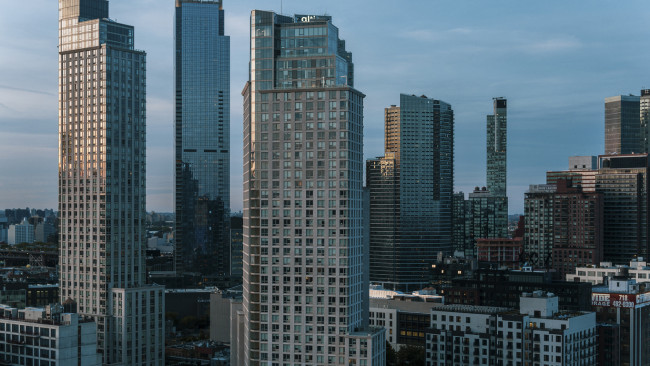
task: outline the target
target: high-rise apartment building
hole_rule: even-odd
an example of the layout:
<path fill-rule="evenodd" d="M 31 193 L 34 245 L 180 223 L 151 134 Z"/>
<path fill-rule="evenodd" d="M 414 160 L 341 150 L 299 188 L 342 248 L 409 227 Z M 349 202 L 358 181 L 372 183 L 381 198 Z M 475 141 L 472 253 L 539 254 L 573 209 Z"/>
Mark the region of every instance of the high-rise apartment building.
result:
<path fill-rule="evenodd" d="M 468 194 L 468 199 L 466 203 L 467 210 L 466 215 L 466 237 L 469 247 L 466 247 L 466 254 L 472 253 L 476 257 L 476 240 L 483 239 L 508 238 L 508 201 L 506 196 L 495 196 L 484 187 L 480 188 L 476 187 L 474 191 Z"/>
<path fill-rule="evenodd" d="M 552 261 L 552 255 L 554 235 L 553 230 L 553 206 L 556 189 L 555 185 L 538 184 L 540 185 L 530 185 L 529 191 L 525 193 L 524 207 L 525 227 L 524 241 L 523 246 L 526 257 L 530 264 L 538 268 L 550 268 Z"/>
<path fill-rule="evenodd" d="M 609 97 L 605 99 L 605 155 L 618 154 L 632 154 L 642 152 L 645 145 L 645 140 L 641 134 L 641 124 L 639 116 L 640 112 L 640 97 L 631 95 L 627 96 L 622 96 Z"/>
<path fill-rule="evenodd" d="M 400 94 L 400 107 L 394 106 L 385 109 L 385 156 L 366 161 L 366 185 L 370 192 L 370 281 L 391 289 L 409 290 L 418 289 L 427 284 L 430 265 L 435 262 L 438 254 L 450 255 L 452 251 L 453 161 L 453 134 L 454 116 L 450 104 L 422 96 Z"/>
<path fill-rule="evenodd" d="M 647 154 L 636 154 L 632 155 L 607 155 L 599 156 L 599 168 L 596 177 L 596 191 L 602 193 L 604 201 L 603 252 L 603 260 L 619 264 L 628 263 L 632 258 L 640 256 L 647 258 L 650 253 L 650 238 L 648 234 L 649 217 L 648 213 L 649 199 L 648 190 L 650 163 Z"/>
<path fill-rule="evenodd" d="M 145 286 L 145 142 L 145 82 L 146 64 L 145 53 L 134 49 L 134 28 L 108 19 L 108 0 L 59 0 L 59 201 L 60 223 L 60 296 L 62 304 L 69 299 L 76 301 L 80 315 L 93 317 L 97 323 L 97 342 L 104 364 L 143 365 L 161 365 L 164 361 L 164 292 L 160 286 Z"/>
<path fill-rule="evenodd" d="M 453 201 L 453 234 L 452 245 L 454 250 L 461 251 L 467 256 L 477 257 L 476 244 L 478 239 L 503 239 L 509 237 L 508 226 L 507 169 L 507 101 L 504 97 L 493 98 L 493 114 L 486 116 L 486 158 L 487 164 L 486 175 L 487 187 L 477 187 L 470 193 L 465 201 L 463 192 L 455 193 Z"/>
<path fill-rule="evenodd" d="M 343 365 L 356 364 L 381 365 L 385 363 L 385 330 L 368 327 L 368 284 L 364 279 L 364 258 L 362 200 L 363 94 L 353 88 L 352 54 L 348 52 L 331 17 L 309 15 L 283 16 L 272 12 L 255 10 L 251 14 L 251 52 L 249 81 L 244 88 L 244 220 L 243 248 L 244 276 L 244 358 L 238 362 L 244 365 Z"/>
<path fill-rule="evenodd" d="M 650 153 L 650 89 L 641 90 L 640 105 L 640 130 L 641 136 L 640 140 L 642 145 L 639 153 Z"/>
<path fill-rule="evenodd" d="M 469 256 L 473 255 L 474 251 L 474 246 L 468 238 L 466 232 L 469 228 L 467 226 L 468 222 L 467 217 L 469 214 L 469 207 L 468 209 L 469 202 L 465 200 L 465 196 L 464 192 L 457 192 L 453 194 L 452 203 L 452 245 L 454 252 L 462 252 Z"/>
<path fill-rule="evenodd" d="M 603 237 L 604 213 L 603 194 L 596 192 L 584 192 L 581 187 L 572 185 L 571 181 L 561 180 L 556 186 L 556 191 L 553 198 L 552 229 L 553 235 L 552 266 L 562 279 L 566 274 L 573 273 L 575 268 L 579 266 L 590 265 L 595 266 L 602 260 L 603 252 Z"/>
<path fill-rule="evenodd" d="M 493 99 L 493 114 L 487 116 L 487 188 L 490 193 L 495 196 L 502 197 L 506 196 L 507 171 L 506 167 L 507 159 L 507 99 L 500 97 Z"/>
<path fill-rule="evenodd" d="M 175 265 L 177 272 L 189 271 L 209 275 L 228 276 L 230 272 L 230 170 L 230 37 L 224 34 L 224 12 L 221 0 L 176 0 L 175 25 L 175 181 L 175 211 L 176 215 L 175 236 L 176 240 Z"/>

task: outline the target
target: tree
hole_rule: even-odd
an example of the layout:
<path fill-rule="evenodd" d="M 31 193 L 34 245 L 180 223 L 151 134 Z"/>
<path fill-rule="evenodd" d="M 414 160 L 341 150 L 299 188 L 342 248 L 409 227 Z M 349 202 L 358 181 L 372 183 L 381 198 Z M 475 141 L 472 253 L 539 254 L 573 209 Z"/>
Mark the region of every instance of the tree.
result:
<path fill-rule="evenodd" d="M 409 345 L 401 346 L 397 353 L 398 363 L 400 365 L 415 365 L 420 366 L 426 364 L 426 355 L 425 348 L 423 347 Z"/>
<path fill-rule="evenodd" d="M 389 366 L 397 366 L 398 364 L 397 354 L 388 341 L 386 341 L 386 361 L 387 361 L 386 365 Z"/>

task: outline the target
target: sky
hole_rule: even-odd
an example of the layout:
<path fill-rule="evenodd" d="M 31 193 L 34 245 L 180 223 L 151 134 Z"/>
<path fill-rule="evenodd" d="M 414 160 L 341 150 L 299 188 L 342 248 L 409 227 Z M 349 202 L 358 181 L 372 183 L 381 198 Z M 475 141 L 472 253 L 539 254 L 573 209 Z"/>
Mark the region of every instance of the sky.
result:
<path fill-rule="evenodd" d="M 423 95 L 450 103 L 455 113 L 455 191 L 471 192 L 475 186 L 485 186 L 485 116 L 492 113 L 492 97 L 508 98 L 508 192 L 511 214 L 523 213 L 524 194 L 530 184 L 545 183 L 545 171 L 567 169 L 569 156 L 602 154 L 604 149 L 604 97 L 639 93 L 641 88 L 650 88 L 649 8 L 646 0 L 523 1 L 519 0 L 405 0 L 401 1 L 341 0 L 224 0 L 226 34 L 231 36 L 231 210 L 242 210 L 242 98 L 240 93 L 248 77 L 250 10 L 271 10 L 288 14 L 331 14 L 355 62 L 355 87 L 366 94 L 364 114 L 365 134 L 365 159 L 383 155 L 383 111 L 392 104 L 399 104 L 399 93 Z M 57 133 L 58 3 L 52 0 L 9 1 L 0 13 L 0 208 L 57 208 L 58 137 Z M 147 51 L 147 210 L 173 212 L 173 34 L 174 0 L 111 0 L 110 18 L 135 27 L 135 47 Z"/>

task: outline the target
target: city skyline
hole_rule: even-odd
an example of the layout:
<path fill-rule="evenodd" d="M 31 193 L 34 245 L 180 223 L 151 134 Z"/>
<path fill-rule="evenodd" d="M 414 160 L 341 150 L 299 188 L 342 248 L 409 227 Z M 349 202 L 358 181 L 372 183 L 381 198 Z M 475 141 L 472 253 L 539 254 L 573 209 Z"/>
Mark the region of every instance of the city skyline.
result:
<path fill-rule="evenodd" d="M 639 76 L 646 50 L 636 47 L 647 32 L 641 28 L 648 16 L 636 10 L 641 1 L 618 4 L 604 3 L 586 8 L 577 4 L 563 4 L 563 13 L 554 11 L 552 6 L 504 2 L 496 7 L 492 4 L 450 5 L 416 1 L 407 5 L 388 3 L 381 7 L 373 7 L 373 18 L 368 17 L 364 10 L 371 2 L 321 4 L 314 1 L 294 2 L 284 1 L 284 14 L 311 12 L 336 15 L 345 37 L 361 67 L 355 71 L 355 85 L 367 92 L 364 112 L 366 116 L 365 159 L 380 156 L 383 149 L 383 107 L 391 104 L 397 92 L 433 95 L 455 106 L 457 127 L 456 142 L 455 191 L 470 192 L 475 186 L 484 184 L 484 118 L 492 97 L 504 95 L 510 100 L 508 174 L 511 213 L 523 213 L 523 195 L 529 184 L 543 181 L 546 170 L 565 170 L 567 157 L 573 155 L 598 155 L 604 152 L 604 98 L 614 95 L 638 94 L 645 85 Z M 4 35 L 0 40 L 0 161 L 4 173 L 0 181 L 4 207 L 56 207 L 56 70 L 50 48 L 56 41 L 52 31 L 56 28 L 56 5 L 46 1 L 10 4 L 0 16 L 0 29 Z M 148 86 L 148 210 L 173 212 L 173 1 L 152 8 L 152 1 L 110 3 L 114 14 L 120 14 L 119 21 L 135 25 L 139 47 L 146 50 L 149 56 Z M 241 150 L 242 131 L 240 91 L 248 69 L 248 23 L 250 10 L 260 6 L 260 2 L 226 2 L 226 33 L 232 36 L 232 165 L 231 176 L 233 211 L 241 210 L 242 195 Z M 278 2 L 263 4 L 266 9 L 281 10 Z M 21 29 L 18 34 L 8 29 Z"/>

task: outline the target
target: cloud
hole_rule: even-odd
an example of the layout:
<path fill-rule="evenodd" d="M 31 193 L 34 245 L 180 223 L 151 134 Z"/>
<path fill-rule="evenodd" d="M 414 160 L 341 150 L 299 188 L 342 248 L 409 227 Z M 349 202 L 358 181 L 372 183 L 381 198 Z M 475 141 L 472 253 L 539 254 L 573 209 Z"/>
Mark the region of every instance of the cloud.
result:
<path fill-rule="evenodd" d="M 55 96 L 56 94 L 50 92 L 35 90 L 22 88 L 14 87 L 6 85 L 0 85 L 0 89 L 4 89 L 13 91 L 17 91 L 29 93 L 39 94 L 51 96 Z"/>
<path fill-rule="evenodd" d="M 576 38 L 572 36 L 566 36 L 555 38 L 547 39 L 530 43 L 523 46 L 523 50 L 532 53 L 540 54 L 543 53 L 551 53 L 574 50 L 579 48 L 584 45 Z"/>

